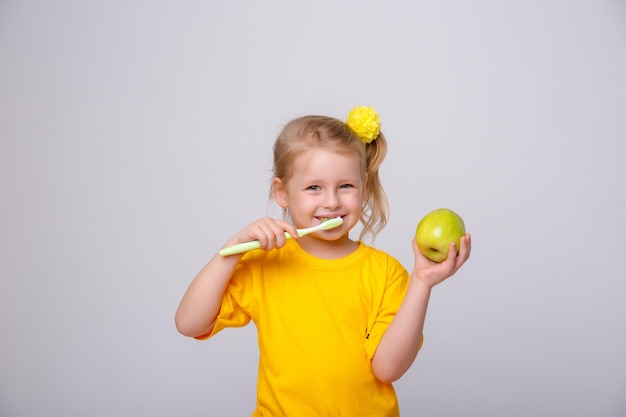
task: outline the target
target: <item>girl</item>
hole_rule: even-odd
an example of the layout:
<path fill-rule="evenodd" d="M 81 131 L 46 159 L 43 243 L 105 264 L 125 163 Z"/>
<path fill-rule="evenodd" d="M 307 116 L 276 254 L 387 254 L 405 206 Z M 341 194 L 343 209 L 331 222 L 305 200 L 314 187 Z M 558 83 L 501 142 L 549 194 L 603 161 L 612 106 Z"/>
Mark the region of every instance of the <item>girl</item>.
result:
<path fill-rule="evenodd" d="M 257 327 L 260 356 L 255 416 L 281 416 L 316 417 L 325 416 L 384 417 L 399 416 L 398 402 L 392 384 L 408 370 L 420 349 L 427 306 L 432 288 L 455 273 L 470 256 L 470 234 L 462 237 L 458 256 L 452 242 L 449 259 L 437 265 L 420 254 L 414 241 L 415 264 L 411 276 L 393 257 L 361 242 L 365 235 L 375 236 L 387 222 L 387 200 L 377 172 L 386 154 L 387 141 L 380 131 L 380 122 L 374 109 L 360 106 L 352 110 L 346 123 L 330 117 L 307 116 L 293 120 L 285 126 L 274 145 L 274 174 L 270 194 L 283 211 L 284 219 L 261 218 L 234 235 L 224 246 L 255 240 L 260 242 L 261 249 L 230 256 L 215 255 L 191 283 L 180 304 L 176 316 L 176 328 L 184 335 L 204 340 L 225 328 L 244 326 L 252 319 Z M 297 228 L 308 228 L 336 216 L 344 220 L 340 226 L 287 241 L 285 233 L 297 238 Z M 348 233 L 360 221 L 363 226 L 359 241 L 352 240 Z"/>

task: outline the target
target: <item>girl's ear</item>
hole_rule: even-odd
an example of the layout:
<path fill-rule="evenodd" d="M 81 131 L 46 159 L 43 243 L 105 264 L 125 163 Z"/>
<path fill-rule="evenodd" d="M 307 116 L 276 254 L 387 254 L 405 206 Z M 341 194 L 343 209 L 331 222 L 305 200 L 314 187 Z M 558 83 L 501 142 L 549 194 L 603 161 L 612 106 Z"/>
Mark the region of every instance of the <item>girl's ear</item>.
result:
<path fill-rule="evenodd" d="M 285 208 L 288 206 L 285 185 L 282 180 L 275 176 L 272 181 L 273 198 L 280 207 Z"/>

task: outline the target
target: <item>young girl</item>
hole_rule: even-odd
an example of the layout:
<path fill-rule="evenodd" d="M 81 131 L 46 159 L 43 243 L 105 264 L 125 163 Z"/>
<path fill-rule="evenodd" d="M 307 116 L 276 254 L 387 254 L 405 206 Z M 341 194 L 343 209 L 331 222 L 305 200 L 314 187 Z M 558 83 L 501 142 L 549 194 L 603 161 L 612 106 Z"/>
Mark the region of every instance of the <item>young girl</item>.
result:
<path fill-rule="evenodd" d="M 308 116 L 296 119 L 286 125 L 274 144 L 274 175 L 270 194 L 283 211 L 284 219 L 261 218 L 235 234 L 224 247 L 256 239 L 262 249 L 229 256 L 215 255 L 191 283 L 176 312 L 176 326 L 182 334 L 200 339 L 209 338 L 225 328 L 244 326 L 252 319 L 257 327 L 260 357 L 255 416 L 279 416 L 316 417 L 325 416 L 384 417 L 399 416 L 398 402 L 392 384 L 408 370 L 421 347 L 423 327 L 431 289 L 457 271 L 470 256 L 470 234 L 462 238 L 458 254 L 451 243 L 449 259 L 437 265 L 420 254 L 413 240 L 415 263 L 411 276 L 393 257 L 361 242 L 365 235 L 375 236 L 387 221 L 387 200 L 377 172 L 386 154 L 386 140 L 381 132 L 378 116 L 372 108 L 360 106 L 352 110 L 346 123 L 330 117 Z M 344 222 L 338 227 L 297 238 L 297 228 L 307 228 L 339 216 Z M 359 241 L 352 240 L 348 233 L 360 221 L 363 227 Z M 295 238 L 286 239 L 285 232 Z"/>

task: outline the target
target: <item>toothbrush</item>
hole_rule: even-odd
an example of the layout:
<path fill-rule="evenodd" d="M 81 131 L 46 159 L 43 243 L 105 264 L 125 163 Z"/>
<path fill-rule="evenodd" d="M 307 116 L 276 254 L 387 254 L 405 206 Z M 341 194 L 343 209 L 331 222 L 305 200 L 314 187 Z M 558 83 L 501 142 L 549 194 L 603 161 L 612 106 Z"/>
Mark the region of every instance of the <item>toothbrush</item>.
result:
<path fill-rule="evenodd" d="M 337 227 L 343 223 L 343 219 L 339 217 L 323 220 L 319 225 L 302 229 L 297 229 L 297 235 L 300 237 L 315 232 L 323 230 L 328 230 Z M 257 239 L 252 241 L 245 242 L 221 249 L 218 253 L 223 256 L 227 256 L 241 253 L 260 248 L 260 243 Z M 285 236 L 288 240 L 293 237 L 285 231 Z"/>

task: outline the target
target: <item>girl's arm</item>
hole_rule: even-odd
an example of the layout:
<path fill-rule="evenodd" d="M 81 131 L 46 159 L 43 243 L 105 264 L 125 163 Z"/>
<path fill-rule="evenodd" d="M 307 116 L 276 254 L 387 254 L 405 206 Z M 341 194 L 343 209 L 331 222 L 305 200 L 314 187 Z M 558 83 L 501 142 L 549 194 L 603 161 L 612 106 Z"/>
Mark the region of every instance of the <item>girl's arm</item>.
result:
<path fill-rule="evenodd" d="M 217 253 L 198 274 L 189 286 L 180 303 L 175 316 L 175 321 L 178 331 L 184 335 L 192 337 L 197 337 L 209 334 L 213 328 L 220 308 L 223 295 L 238 262 L 243 254 L 239 254 L 223 257 Z M 285 232 L 297 238 L 296 227 L 290 223 L 265 217 L 258 220 L 245 228 L 227 242 L 224 247 L 252 240 L 260 240 L 261 248 L 265 250 L 283 247 L 286 241 Z"/>
<path fill-rule="evenodd" d="M 405 297 L 396 315 L 383 336 L 372 360 L 372 370 L 377 379 L 383 382 L 392 382 L 400 378 L 409 368 L 417 355 L 421 340 L 430 294 L 433 287 L 453 275 L 464 263 L 469 257 L 471 249 L 471 237 L 468 233 L 461 240 L 458 256 L 453 242 L 451 245 L 448 260 L 438 264 L 430 261 L 420 253 L 414 240 L 413 247 L 415 255 L 415 264 L 409 283 Z"/>
<path fill-rule="evenodd" d="M 197 337 L 209 334 L 213 329 L 217 315 L 219 311 L 223 294 L 237 263 L 242 255 L 240 254 L 226 257 L 216 254 L 197 275 L 186 291 L 178 307 L 175 317 L 176 327 L 181 334 L 192 337 Z"/>

